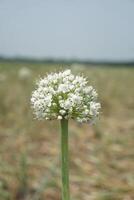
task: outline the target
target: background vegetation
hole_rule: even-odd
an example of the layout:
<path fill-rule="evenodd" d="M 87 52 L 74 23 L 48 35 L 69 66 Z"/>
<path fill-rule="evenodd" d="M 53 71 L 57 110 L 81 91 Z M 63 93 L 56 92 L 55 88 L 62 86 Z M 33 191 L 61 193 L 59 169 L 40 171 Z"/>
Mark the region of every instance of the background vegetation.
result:
<path fill-rule="evenodd" d="M 74 64 L 66 66 L 61 64 L 50 64 L 36 63 L 32 64 L 28 63 L 1 62 L 0 65 L 0 200 L 60 200 L 60 174 L 59 167 L 60 163 L 59 140 L 59 121 L 38 121 L 34 120 L 30 106 L 30 97 L 37 78 L 44 76 L 47 72 L 60 70 L 66 67 L 71 68 L 74 73 L 78 73 L 86 75 L 91 83 L 97 90 L 99 94 L 102 107 L 102 111 L 100 119 L 94 127 L 87 124 L 80 125 L 73 121 L 70 121 L 70 181 L 72 200 L 134 200 L 134 170 L 133 159 L 134 152 L 133 148 L 134 144 L 133 136 L 134 132 L 134 68 L 122 67 L 112 67 L 104 66 L 98 67 L 90 65 Z M 21 72 L 24 67 L 28 71 L 27 75 Z"/>

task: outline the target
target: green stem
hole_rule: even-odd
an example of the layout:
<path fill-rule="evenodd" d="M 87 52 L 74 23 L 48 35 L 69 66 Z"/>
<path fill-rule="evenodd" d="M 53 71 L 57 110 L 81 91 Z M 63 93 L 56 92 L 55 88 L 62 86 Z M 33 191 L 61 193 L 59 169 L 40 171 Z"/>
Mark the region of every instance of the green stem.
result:
<path fill-rule="evenodd" d="M 62 181 L 62 200 L 68 200 L 70 199 L 69 188 L 69 166 L 68 149 L 68 120 L 64 119 L 62 119 L 61 122 L 61 165 Z"/>

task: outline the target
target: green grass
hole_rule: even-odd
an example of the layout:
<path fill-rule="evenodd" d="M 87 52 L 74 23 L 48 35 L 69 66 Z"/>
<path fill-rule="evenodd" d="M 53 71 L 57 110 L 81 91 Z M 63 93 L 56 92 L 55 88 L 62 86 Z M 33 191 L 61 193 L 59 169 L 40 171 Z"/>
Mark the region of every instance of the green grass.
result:
<path fill-rule="evenodd" d="M 133 151 L 134 141 L 134 92 L 133 88 L 134 84 L 134 69 L 130 68 L 92 67 L 93 66 L 84 67 L 78 66 L 78 71 L 76 67 L 72 70 L 76 73 L 85 74 L 88 78 L 89 82 L 97 89 L 102 105 L 101 116 L 96 125 L 91 127 L 87 124 L 80 125 L 72 121 L 70 123 L 70 133 L 69 137 L 70 151 L 71 195 L 73 200 L 119 200 L 134 199 L 134 177 L 133 173 L 134 169 L 133 162 L 134 149 Z M 34 120 L 30 106 L 30 98 L 32 90 L 35 86 L 35 82 L 38 77 L 43 76 L 48 72 L 60 70 L 66 67 L 61 65 L 25 64 L 29 68 L 31 69 L 32 73 L 29 79 L 21 80 L 18 76 L 18 72 L 25 65 L 23 64 L 0 63 L 0 78 L 2 73 L 7 78 L 4 80 L 0 80 L 0 200 L 8 200 L 6 199 L 14 200 L 30 200 L 60 200 L 60 189 L 61 185 L 60 181 L 59 142 L 60 135 L 59 130 L 59 125 L 57 121 L 50 122 L 46 121 L 41 122 Z M 69 69 L 71 66 L 67 66 Z"/>

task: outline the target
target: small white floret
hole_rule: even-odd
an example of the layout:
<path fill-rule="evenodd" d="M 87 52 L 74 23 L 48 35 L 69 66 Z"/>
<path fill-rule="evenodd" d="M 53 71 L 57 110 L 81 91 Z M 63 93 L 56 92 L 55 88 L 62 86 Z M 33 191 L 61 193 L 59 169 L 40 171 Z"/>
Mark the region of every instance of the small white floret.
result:
<path fill-rule="evenodd" d="M 59 115 L 58 118 L 58 120 L 61 120 L 62 118 L 63 117 Z"/>

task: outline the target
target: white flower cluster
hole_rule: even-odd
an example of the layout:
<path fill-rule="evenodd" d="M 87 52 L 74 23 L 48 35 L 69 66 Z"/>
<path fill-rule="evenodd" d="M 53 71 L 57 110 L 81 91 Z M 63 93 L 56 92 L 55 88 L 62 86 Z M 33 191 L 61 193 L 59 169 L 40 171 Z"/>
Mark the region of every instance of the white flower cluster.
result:
<path fill-rule="evenodd" d="M 62 72 L 57 73 L 53 73 L 48 75 L 42 79 L 41 78 L 37 84 L 37 89 L 32 93 L 31 102 L 35 114 L 38 119 L 44 119 L 49 120 L 54 119 L 58 119 L 60 120 L 64 118 L 67 119 L 71 119 L 69 118 L 75 119 L 79 122 L 91 122 L 95 121 L 96 117 L 98 116 L 100 107 L 100 103 L 96 102 L 98 96 L 95 90 L 92 86 L 88 86 L 88 82 L 87 82 L 86 78 L 85 78 L 81 76 L 74 76 L 69 69 Z"/>

